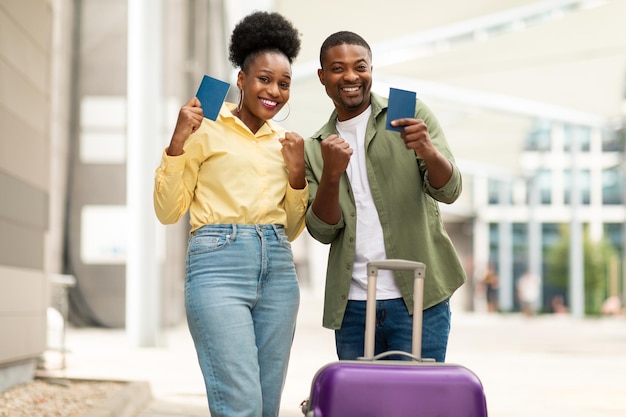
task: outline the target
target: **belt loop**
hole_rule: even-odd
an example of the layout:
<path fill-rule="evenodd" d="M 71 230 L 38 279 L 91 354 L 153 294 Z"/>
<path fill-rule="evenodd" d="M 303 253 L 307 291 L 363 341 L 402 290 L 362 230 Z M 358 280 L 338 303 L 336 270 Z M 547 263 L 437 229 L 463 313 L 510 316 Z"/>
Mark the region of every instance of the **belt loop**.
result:
<path fill-rule="evenodd" d="M 232 226 L 231 238 L 234 240 L 236 238 L 237 232 L 237 225 L 235 224 L 230 225 Z"/>

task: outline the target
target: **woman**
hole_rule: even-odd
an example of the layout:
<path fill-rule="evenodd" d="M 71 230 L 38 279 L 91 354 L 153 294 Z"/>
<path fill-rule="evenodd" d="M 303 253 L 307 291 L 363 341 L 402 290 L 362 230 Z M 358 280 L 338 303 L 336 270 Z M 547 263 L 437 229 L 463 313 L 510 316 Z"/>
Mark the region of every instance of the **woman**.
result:
<path fill-rule="evenodd" d="M 304 149 L 302 137 L 295 133 L 286 132 L 270 121 L 289 100 L 292 62 L 300 50 L 299 32 L 278 13 L 256 12 L 239 21 L 231 35 L 229 59 L 240 70 L 237 79 L 240 96 L 239 103 L 224 103 L 216 122 L 203 118 L 202 105 L 195 96 L 181 108 L 172 138 L 156 171 L 154 194 L 155 212 L 163 224 L 176 223 L 189 209 L 191 229 L 186 265 L 185 302 L 188 323 L 204 378 L 211 416 L 268 416 L 278 416 L 299 303 L 299 290 L 290 243 L 302 232 L 309 190 L 304 175 Z"/>

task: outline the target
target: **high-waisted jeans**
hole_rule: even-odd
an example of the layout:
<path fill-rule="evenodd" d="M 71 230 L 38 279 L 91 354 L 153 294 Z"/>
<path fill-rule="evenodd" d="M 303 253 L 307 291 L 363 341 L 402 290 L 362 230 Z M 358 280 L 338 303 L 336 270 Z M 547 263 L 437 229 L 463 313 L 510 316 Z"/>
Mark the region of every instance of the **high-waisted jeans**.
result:
<path fill-rule="evenodd" d="M 300 296 L 291 247 L 282 227 L 271 225 L 229 225 L 207 225 L 197 230 L 190 238 L 187 257 L 185 287 L 185 303 L 188 325 L 194 342 L 205 383 L 211 417 L 277 417 L 293 339 Z"/>

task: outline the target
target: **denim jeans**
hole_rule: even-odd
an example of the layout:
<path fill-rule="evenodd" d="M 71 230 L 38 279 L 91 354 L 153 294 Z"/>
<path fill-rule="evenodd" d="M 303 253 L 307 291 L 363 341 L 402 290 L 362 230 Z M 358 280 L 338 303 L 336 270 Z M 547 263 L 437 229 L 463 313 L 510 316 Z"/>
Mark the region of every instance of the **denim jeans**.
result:
<path fill-rule="evenodd" d="M 185 304 L 188 324 L 194 343 L 205 384 L 211 417 L 278 417 L 281 396 L 294 334 L 300 296 L 291 247 L 282 227 L 270 225 L 208 225 L 197 230 L 190 238 L 187 257 L 185 285 Z"/>
<path fill-rule="evenodd" d="M 397 350 L 412 353 L 412 329 L 413 319 L 408 311 L 402 298 L 387 300 L 377 300 L 376 307 L 375 355 L 381 353 L 392 350 Z M 434 306 L 423 311 L 422 345 L 421 358 L 433 358 L 438 362 L 444 362 L 445 359 L 450 328 L 451 314 L 448 299 Z M 341 328 L 335 331 L 336 348 L 339 359 L 346 360 L 354 360 L 364 355 L 365 310 L 366 306 L 366 301 L 349 300 L 346 309 Z M 392 355 L 387 359 L 396 359 L 409 360 L 408 356 Z"/>

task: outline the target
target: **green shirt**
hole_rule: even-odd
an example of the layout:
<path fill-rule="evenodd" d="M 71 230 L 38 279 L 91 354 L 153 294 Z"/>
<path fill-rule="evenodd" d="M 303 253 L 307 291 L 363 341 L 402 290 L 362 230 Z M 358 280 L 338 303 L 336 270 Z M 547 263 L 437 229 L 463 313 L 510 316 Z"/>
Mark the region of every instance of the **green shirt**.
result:
<path fill-rule="evenodd" d="M 445 186 L 435 190 L 428 182 L 428 173 L 423 161 L 415 157 L 414 151 L 407 149 L 398 132 L 386 130 L 387 99 L 372 93 L 371 98 L 372 113 L 368 122 L 366 134 L 366 165 L 370 187 L 383 230 L 385 248 L 388 259 L 404 259 L 422 262 L 426 265 L 424 307 L 428 308 L 450 297 L 465 281 L 465 274 L 454 247 L 444 227 L 437 202 L 453 203 L 461 193 L 462 179 L 439 123 L 432 112 L 421 101 L 417 101 L 415 117 L 424 120 L 428 128 L 431 139 L 436 148 L 453 164 L 453 175 Z M 340 328 L 347 303 L 355 254 L 356 220 L 357 210 L 347 174 L 343 174 L 340 185 L 339 200 L 342 216 L 339 222 L 334 225 L 325 223 L 315 216 L 311 209 L 322 173 L 323 163 L 320 144 L 321 140 L 336 132 L 337 113 L 333 111 L 329 120 L 319 131 L 305 141 L 306 175 L 309 187 L 309 204 L 306 216 L 307 229 L 314 238 L 324 244 L 330 244 L 330 250 L 326 278 L 323 326 L 332 329 Z M 413 271 L 394 271 L 395 278 L 409 312 L 413 310 Z"/>

